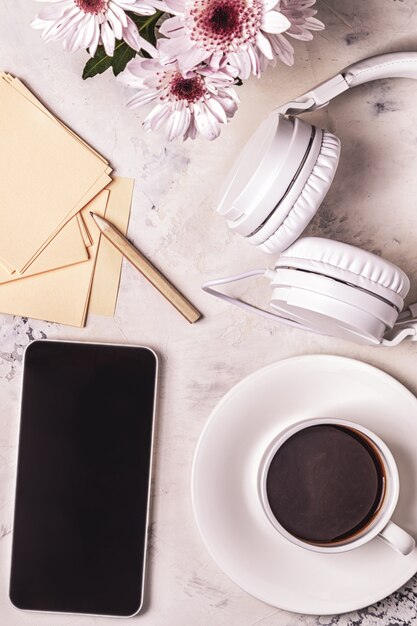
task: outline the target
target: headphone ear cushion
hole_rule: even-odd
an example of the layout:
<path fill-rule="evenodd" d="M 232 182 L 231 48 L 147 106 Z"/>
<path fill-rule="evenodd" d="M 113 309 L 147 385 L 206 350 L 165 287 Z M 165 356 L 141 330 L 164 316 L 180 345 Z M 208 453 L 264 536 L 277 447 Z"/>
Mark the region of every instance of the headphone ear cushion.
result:
<path fill-rule="evenodd" d="M 409 291 L 410 285 L 409 278 L 399 267 L 377 255 L 356 247 L 339 241 L 315 237 L 305 237 L 296 242 L 285 251 L 276 262 L 276 267 L 292 268 L 329 277 L 341 282 L 352 285 L 381 297 L 401 310 L 403 306 L 403 300 Z"/>
<path fill-rule="evenodd" d="M 307 180 L 297 199 L 283 221 L 278 224 L 274 224 L 273 215 L 263 228 L 259 230 L 256 237 L 249 238 L 252 244 L 257 244 L 262 251 L 274 254 L 279 254 L 295 241 L 303 232 L 315 214 L 326 195 L 332 183 L 338 165 L 340 153 L 340 139 L 328 131 L 323 131 L 322 144 L 317 159 Z"/>

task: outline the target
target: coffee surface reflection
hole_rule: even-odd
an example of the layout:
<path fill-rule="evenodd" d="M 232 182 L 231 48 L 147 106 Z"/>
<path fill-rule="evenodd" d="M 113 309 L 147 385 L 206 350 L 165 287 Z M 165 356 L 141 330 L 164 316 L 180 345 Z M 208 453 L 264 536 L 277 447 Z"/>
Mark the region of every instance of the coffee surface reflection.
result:
<path fill-rule="evenodd" d="M 379 510 L 384 498 L 385 483 L 384 468 L 377 449 L 365 435 L 351 428 L 330 424 L 322 424 L 308 427 L 296 433 L 286 440 L 273 457 L 268 470 L 266 481 L 266 494 L 272 512 L 282 527 L 297 538 L 310 543 L 331 545 L 354 538 L 370 524 Z"/>

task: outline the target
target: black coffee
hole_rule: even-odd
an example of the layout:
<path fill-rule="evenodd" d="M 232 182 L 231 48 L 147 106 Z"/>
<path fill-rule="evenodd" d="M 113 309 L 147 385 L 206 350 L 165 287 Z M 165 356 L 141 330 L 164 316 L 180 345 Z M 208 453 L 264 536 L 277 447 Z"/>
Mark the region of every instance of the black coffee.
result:
<path fill-rule="evenodd" d="M 267 497 L 272 511 L 279 523 L 290 533 L 300 539 L 310 543 L 327 544 L 345 540 L 354 536 L 370 522 L 379 508 L 384 495 L 385 483 L 384 470 L 377 452 L 364 436 L 346 427 L 331 425 L 319 425 L 306 428 L 291 436 L 278 450 L 273 458 L 268 471 L 266 486 Z"/>

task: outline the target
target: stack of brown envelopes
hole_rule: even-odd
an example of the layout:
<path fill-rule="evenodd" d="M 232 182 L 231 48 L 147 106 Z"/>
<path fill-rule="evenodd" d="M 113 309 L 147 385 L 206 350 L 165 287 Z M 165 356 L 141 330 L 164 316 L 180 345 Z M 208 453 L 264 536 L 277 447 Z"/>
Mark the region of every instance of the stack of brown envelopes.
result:
<path fill-rule="evenodd" d="M 17 78 L 0 72 L 0 312 L 24 316 L 77 326 L 84 326 L 88 312 L 113 316 L 116 302 L 121 270 L 121 256 L 100 234 L 90 215 L 90 211 L 106 217 L 125 233 L 128 225 L 134 180 L 110 177 L 111 169 L 107 161 L 51 114 Z"/>

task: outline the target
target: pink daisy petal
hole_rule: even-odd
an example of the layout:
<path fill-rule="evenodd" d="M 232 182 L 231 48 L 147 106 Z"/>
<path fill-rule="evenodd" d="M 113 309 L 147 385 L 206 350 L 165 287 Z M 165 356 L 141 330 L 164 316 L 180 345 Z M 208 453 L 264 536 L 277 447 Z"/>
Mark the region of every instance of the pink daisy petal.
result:
<path fill-rule="evenodd" d="M 183 24 L 180 18 L 176 16 L 168 19 L 163 22 L 159 29 L 160 33 L 165 36 L 174 38 L 185 35 L 185 29 Z"/>
<path fill-rule="evenodd" d="M 238 98 L 232 85 L 233 81 L 230 74 L 230 68 L 211 73 L 207 66 L 202 72 L 196 71 L 182 72 L 176 63 L 164 64 L 158 59 L 149 60 L 136 58 L 131 61 L 119 79 L 135 91 L 128 103 L 129 106 L 138 107 L 153 102 L 154 106 L 143 122 L 143 126 L 146 131 L 159 129 L 164 126 L 166 135 L 170 141 L 178 137 L 193 138 L 199 132 L 209 139 L 214 139 L 220 132 L 221 125 L 226 124 L 236 111 Z"/>
<path fill-rule="evenodd" d="M 94 21 L 94 31 L 89 48 L 89 54 L 93 57 L 95 56 L 98 46 L 100 38 L 100 30 L 99 26 L 96 21 L 95 19 Z"/>
<path fill-rule="evenodd" d="M 282 14 L 277 11 L 269 11 L 264 14 L 261 24 L 262 30 L 268 33 L 280 33 L 286 30 L 291 27 L 291 22 Z"/>
<path fill-rule="evenodd" d="M 165 0 L 165 4 L 166 4 L 170 13 L 177 14 L 184 13 L 186 4 L 185 0 Z"/>
<path fill-rule="evenodd" d="M 123 27 L 121 23 L 117 17 L 109 7 L 109 9 L 107 15 L 107 19 L 113 31 L 114 35 L 116 39 L 122 39 L 123 33 Z"/>
<path fill-rule="evenodd" d="M 207 139 L 211 141 L 215 139 L 219 136 L 220 132 L 220 125 L 215 117 L 204 104 L 199 105 L 201 106 L 195 107 L 194 118 L 195 125 L 197 130 Z"/>
<path fill-rule="evenodd" d="M 271 60 L 273 59 L 273 51 L 270 43 L 266 36 L 259 32 L 256 39 L 256 43 L 258 47 L 262 52 L 264 56 Z"/>
<path fill-rule="evenodd" d="M 108 22 L 105 22 L 101 29 L 101 40 L 104 47 L 105 51 L 108 56 L 113 56 L 115 47 L 115 35 Z"/>
<path fill-rule="evenodd" d="M 127 107 L 132 108 L 139 107 L 148 104 L 159 96 L 158 90 L 152 91 L 150 90 L 143 93 L 139 93 L 134 95 L 131 99 L 127 101 Z"/>
<path fill-rule="evenodd" d="M 109 5 L 109 8 L 115 15 L 119 21 L 122 27 L 126 27 L 127 25 L 127 16 L 125 12 L 122 7 L 118 4 L 114 2 L 110 1 L 108 7 Z"/>
<path fill-rule="evenodd" d="M 205 63 L 214 70 L 221 68 L 228 64 L 238 69 L 240 78 L 246 79 L 251 72 L 257 76 L 278 57 L 288 64 L 292 62 L 293 50 L 283 37 L 273 46 L 270 37 L 284 32 L 294 38 L 307 40 L 312 37 L 311 31 L 318 30 L 323 27 L 322 23 L 314 17 L 316 12 L 312 7 L 316 0 L 166 0 L 168 6 L 172 5 L 175 17 L 167 20 L 161 27 L 161 34 L 168 38 L 160 42 L 161 57 L 165 63 L 177 61 L 182 71 L 192 70 L 200 63 Z"/>
<path fill-rule="evenodd" d="M 263 5 L 264 3 L 264 9 L 266 12 L 270 11 L 275 8 L 278 3 L 278 0 L 264 0 Z M 316 0 L 312 0 L 314 1 Z"/>
<path fill-rule="evenodd" d="M 81 48 L 88 48 L 90 55 L 94 55 L 100 42 L 105 48 L 106 53 L 111 57 L 114 53 L 116 40 L 124 40 L 132 47 L 138 51 L 144 49 L 150 54 L 156 54 L 155 48 L 139 35 L 138 28 L 125 12 L 129 11 L 141 15 L 151 15 L 163 5 L 157 0 L 38 0 L 44 4 L 37 17 L 32 21 L 31 26 L 42 31 L 41 38 L 46 41 L 61 40 L 64 49 L 74 52 Z"/>
<path fill-rule="evenodd" d="M 284 36 L 280 34 L 270 35 L 269 34 L 268 38 L 270 42 L 276 56 L 285 64 L 291 66 L 294 62 L 294 49 L 288 40 Z"/>
<path fill-rule="evenodd" d="M 154 108 L 148 115 L 145 119 L 143 123 L 144 127 L 148 126 L 150 130 L 159 130 L 169 118 L 172 112 L 171 107 L 167 104 L 157 104 Z"/>

